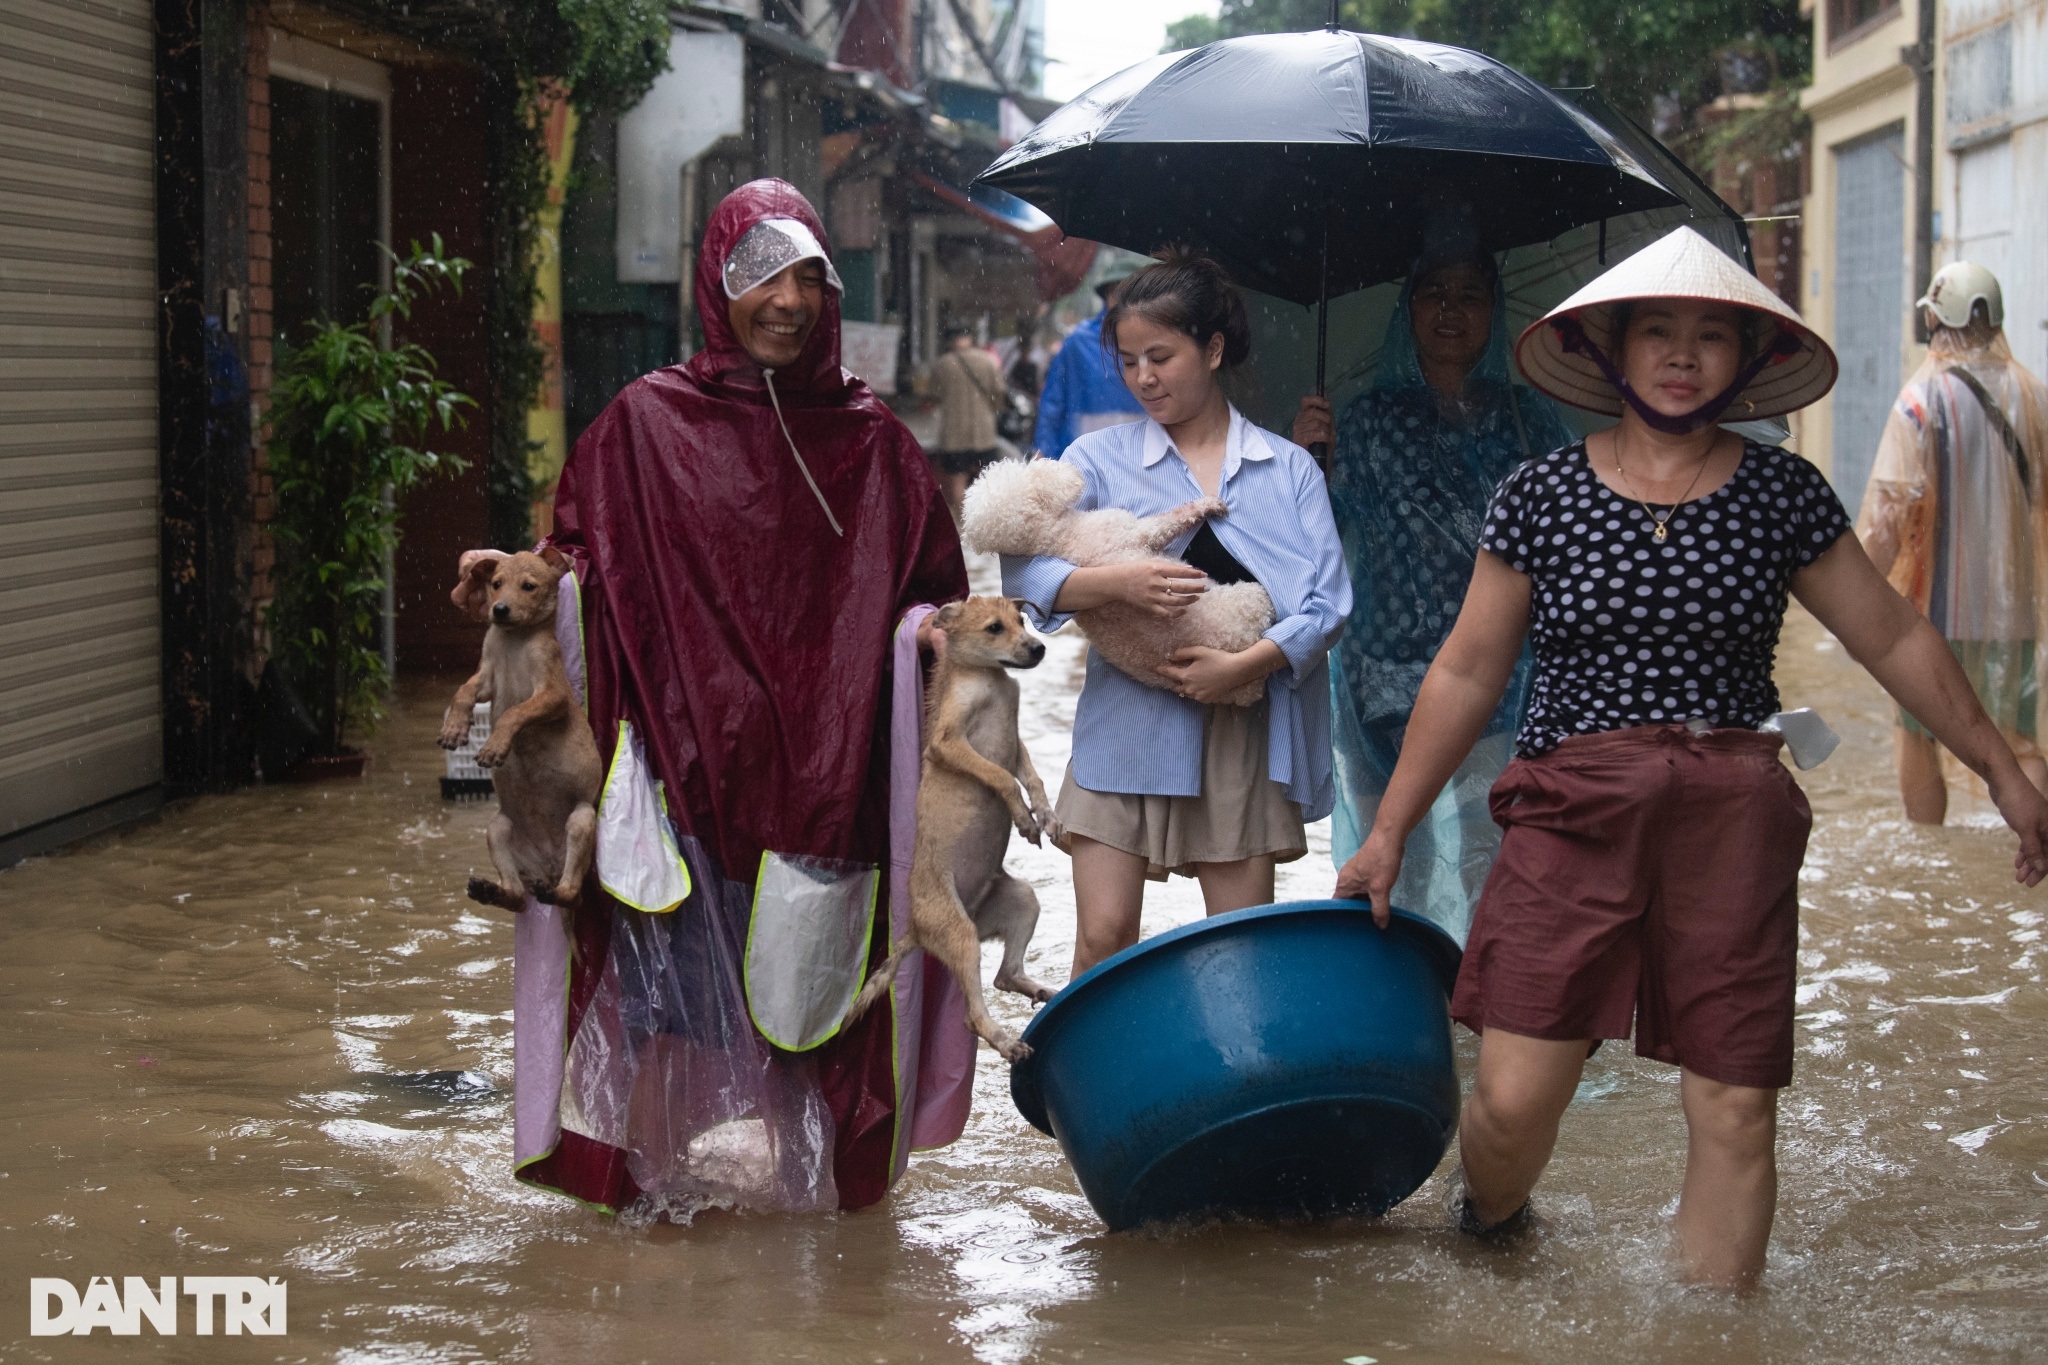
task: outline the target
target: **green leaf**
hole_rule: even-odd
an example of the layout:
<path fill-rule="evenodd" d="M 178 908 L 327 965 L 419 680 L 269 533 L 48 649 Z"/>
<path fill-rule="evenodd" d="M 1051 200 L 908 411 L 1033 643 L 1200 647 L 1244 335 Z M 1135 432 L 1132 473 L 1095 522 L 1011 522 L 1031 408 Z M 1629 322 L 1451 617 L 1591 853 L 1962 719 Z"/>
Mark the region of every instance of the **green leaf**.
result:
<path fill-rule="evenodd" d="M 434 376 L 434 357 L 418 344 L 382 345 L 379 319 L 410 317 L 413 303 L 445 286 L 458 289 L 469 262 L 447 258 L 437 237 L 431 254 L 418 249 L 393 260 L 392 286 L 372 301 L 367 322 L 321 325 L 279 355 L 272 391 L 270 465 L 275 502 L 276 596 L 266 613 L 274 653 L 333 744 L 350 728 L 374 723 L 386 677 L 378 640 L 385 559 L 397 543 L 396 513 L 385 505 L 385 489 L 400 493 L 422 480 L 462 466 L 410 446 L 405 436 L 474 402 Z"/>

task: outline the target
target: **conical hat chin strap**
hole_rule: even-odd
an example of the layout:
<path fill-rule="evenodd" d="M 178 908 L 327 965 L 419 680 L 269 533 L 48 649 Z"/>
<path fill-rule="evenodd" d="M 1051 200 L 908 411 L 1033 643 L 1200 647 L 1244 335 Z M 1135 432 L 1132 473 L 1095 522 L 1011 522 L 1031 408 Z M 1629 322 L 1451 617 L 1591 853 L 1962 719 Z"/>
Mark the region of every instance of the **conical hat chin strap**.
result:
<path fill-rule="evenodd" d="M 1686 435 L 1716 423 L 1733 401 L 1766 367 L 1798 355 L 1805 343 L 1791 333 L 1779 331 L 1770 343 L 1742 369 L 1732 383 L 1718 395 L 1690 413 L 1673 417 L 1655 411 L 1637 394 L 1607 354 L 1591 341 L 1577 318 L 1569 315 L 1551 319 L 1550 324 L 1566 352 L 1590 359 L 1628 405 L 1651 428 L 1670 435 Z"/>

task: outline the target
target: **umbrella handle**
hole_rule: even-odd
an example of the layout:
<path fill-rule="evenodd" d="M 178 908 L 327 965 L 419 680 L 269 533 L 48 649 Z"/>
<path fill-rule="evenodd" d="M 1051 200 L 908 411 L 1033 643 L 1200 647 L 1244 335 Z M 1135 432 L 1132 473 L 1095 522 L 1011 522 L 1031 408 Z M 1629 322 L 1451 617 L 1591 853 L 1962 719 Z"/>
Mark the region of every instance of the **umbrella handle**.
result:
<path fill-rule="evenodd" d="M 1326 203 L 1323 216 L 1321 254 L 1321 280 L 1317 311 L 1317 341 L 1315 379 L 1315 395 L 1319 398 L 1326 397 L 1326 380 L 1329 277 L 1330 209 Z M 1311 454 L 1327 475 L 1330 463 L 1330 443 L 1319 441 L 1309 447 Z"/>
<path fill-rule="evenodd" d="M 1325 370 L 1326 326 L 1326 313 L 1327 305 L 1326 301 L 1319 306 L 1318 323 L 1318 352 L 1316 372 L 1315 395 L 1319 398 L 1326 397 Z M 1331 448 L 1330 443 L 1325 441 L 1315 441 L 1308 446 L 1308 450 L 1326 476 L 1330 470 Z"/>

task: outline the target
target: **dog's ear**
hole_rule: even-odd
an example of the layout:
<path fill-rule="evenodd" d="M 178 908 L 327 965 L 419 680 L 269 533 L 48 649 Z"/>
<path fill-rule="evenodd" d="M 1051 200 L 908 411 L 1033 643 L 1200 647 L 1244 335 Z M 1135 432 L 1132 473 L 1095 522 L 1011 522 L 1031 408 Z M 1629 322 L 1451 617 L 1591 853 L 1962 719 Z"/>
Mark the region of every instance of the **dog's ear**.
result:
<path fill-rule="evenodd" d="M 451 594 L 451 600 L 467 617 L 480 622 L 489 621 L 490 581 L 501 561 L 509 557 L 504 552 L 495 550 L 469 550 L 461 556 L 458 569 L 458 582 Z"/>
<path fill-rule="evenodd" d="M 930 620 L 933 629 L 946 630 L 957 624 L 965 605 L 960 602 L 953 602 L 941 606 Z"/>
<path fill-rule="evenodd" d="M 570 558 L 550 543 L 542 547 L 538 552 L 539 557 L 559 574 L 566 574 L 573 567 Z"/>

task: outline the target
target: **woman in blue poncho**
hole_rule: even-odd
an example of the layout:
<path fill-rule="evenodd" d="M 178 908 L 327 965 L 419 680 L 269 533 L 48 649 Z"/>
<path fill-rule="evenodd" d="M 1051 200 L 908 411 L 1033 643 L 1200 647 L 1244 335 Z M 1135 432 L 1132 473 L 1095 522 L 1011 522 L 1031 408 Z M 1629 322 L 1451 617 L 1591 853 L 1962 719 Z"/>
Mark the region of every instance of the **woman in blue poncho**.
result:
<path fill-rule="evenodd" d="M 1453 247 L 1425 254 L 1411 271 L 1389 325 L 1373 386 L 1345 407 L 1333 430 L 1331 407 L 1323 398 L 1304 397 L 1292 431 L 1295 443 L 1333 442 L 1329 489 L 1351 576 L 1355 606 L 1332 658 L 1337 791 L 1332 850 L 1340 866 L 1363 842 L 1393 769 L 1421 680 L 1454 623 L 1470 579 L 1485 511 L 1498 482 L 1526 458 L 1569 444 L 1575 437 L 1549 400 L 1511 380 L 1503 288 L 1493 258 L 1478 250 Z M 1409 840 L 1394 903 L 1439 924 L 1462 943 L 1500 837 L 1487 810 L 1488 791 L 1508 761 L 1523 705 L 1528 667 L 1526 654 L 1484 736 Z"/>

